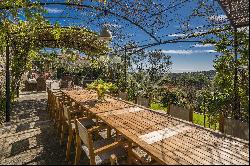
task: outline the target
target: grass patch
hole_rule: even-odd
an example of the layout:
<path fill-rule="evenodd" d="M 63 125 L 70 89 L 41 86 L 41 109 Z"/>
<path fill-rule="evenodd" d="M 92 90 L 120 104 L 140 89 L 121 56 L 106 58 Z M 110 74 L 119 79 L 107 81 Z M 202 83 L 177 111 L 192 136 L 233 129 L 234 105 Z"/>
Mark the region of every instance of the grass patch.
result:
<path fill-rule="evenodd" d="M 196 113 L 193 113 L 193 123 L 196 124 L 201 125 L 199 126 L 204 126 L 204 115 Z M 206 115 L 205 123 L 206 121 L 205 126 L 206 128 L 210 128 L 216 130 L 220 129 L 219 128 L 219 123 L 217 123 L 213 125 L 209 125 L 208 120 L 209 120 L 207 116 Z"/>
<path fill-rule="evenodd" d="M 167 107 L 164 107 L 163 104 L 154 102 L 150 104 L 150 108 L 154 110 L 162 110 L 167 111 Z"/>

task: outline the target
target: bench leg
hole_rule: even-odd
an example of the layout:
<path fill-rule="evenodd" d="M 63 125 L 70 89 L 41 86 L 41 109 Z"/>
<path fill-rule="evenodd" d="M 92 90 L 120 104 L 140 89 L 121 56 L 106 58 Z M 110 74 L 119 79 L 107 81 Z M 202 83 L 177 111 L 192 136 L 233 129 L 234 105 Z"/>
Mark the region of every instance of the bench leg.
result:
<path fill-rule="evenodd" d="M 66 126 L 65 124 L 62 124 L 62 130 L 61 134 L 60 145 L 62 145 L 64 138 Z"/>
<path fill-rule="evenodd" d="M 109 126 L 107 129 L 107 138 L 111 138 L 111 128 Z"/>
<path fill-rule="evenodd" d="M 62 113 L 60 109 L 59 113 L 58 120 L 57 128 L 59 136 L 61 135 L 62 129 Z"/>
<path fill-rule="evenodd" d="M 132 165 L 132 161 L 131 161 L 133 156 L 132 153 L 132 144 L 130 141 L 128 144 L 128 158 L 127 163 L 130 165 Z"/>
<path fill-rule="evenodd" d="M 81 144 L 81 140 L 79 136 L 77 134 L 76 139 L 76 151 L 75 160 L 74 164 L 77 165 L 79 164 L 81 153 L 81 148 L 80 150 Z"/>

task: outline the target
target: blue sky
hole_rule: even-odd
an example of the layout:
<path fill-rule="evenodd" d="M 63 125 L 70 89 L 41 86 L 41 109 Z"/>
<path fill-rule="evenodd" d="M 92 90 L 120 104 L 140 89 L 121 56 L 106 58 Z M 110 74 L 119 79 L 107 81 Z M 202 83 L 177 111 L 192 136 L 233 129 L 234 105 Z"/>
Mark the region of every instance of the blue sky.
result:
<path fill-rule="evenodd" d="M 149 48 L 148 50 L 159 49 L 163 50 L 164 53 L 170 55 L 173 63 L 171 72 L 185 72 L 196 71 L 213 70 L 213 61 L 217 53 L 214 51 L 214 47 L 211 45 L 203 45 L 196 43 L 192 43 L 183 43 L 167 44 Z M 56 5 L 50 5 L 46 6 L 48 13 L 46 16 L 56 16 L 58 17 L 66 15 L 70 17 L 76 17 L 79 19 L 62 19 L 54 18 L 48 19 L 54 24 L 56 20 L 62 25 L 66 26 L 71 25 L 83 26 L 89 28 L 94 31 L 99 32 L 101 28 L 100 26 L 92 25 L 86 25 L 86 15 L 90 11 L 78 10 L 74 9 L 70 9 L 64 6 Z M 105 17 L 100 20 L 96 20 L 95 22 L 109 22 L 113 26 L 120 27 L 127 36 L 131 35 L 130 39 L 138 41 L 142 43 L 148 42 L 153 40 L 147 34 L 136 27 L 131 26 L 127 26 L 124 22 L 119 22 L 119 19 L 109 16 L 110 17 Z M 172 21 L 168 28 L 157 31 L 157 36 L 163 36 L 162 39 L 166 40 L 184 36 L 181 29 L 183 25 L 180 21 Z M 196 18 L 190 21 L 188 25 L 191 29 L 209 24 L 208 20 L 209 21 L 219 19 L 223 19 L 226 17 L 222 10 L 217 12 L 217 15 L 207 18 Z M 176 11 L 180 17 L 190 15 L 194 8 L 196 8 L 197 3 L 191 1 L 187 5 Z M 216 6 L 216 9 L 218 9 L 218 5 L 214 0 L 209 1 Z M 90 4 L 94 2 L 85 1 L 84 4 Z M 114 36 L 113 40 L 120 40 L 115 37 Z M 172 13 L 165 13 L 170 15 Z M 60 0 L 55 1 L 59 2 Z"/>

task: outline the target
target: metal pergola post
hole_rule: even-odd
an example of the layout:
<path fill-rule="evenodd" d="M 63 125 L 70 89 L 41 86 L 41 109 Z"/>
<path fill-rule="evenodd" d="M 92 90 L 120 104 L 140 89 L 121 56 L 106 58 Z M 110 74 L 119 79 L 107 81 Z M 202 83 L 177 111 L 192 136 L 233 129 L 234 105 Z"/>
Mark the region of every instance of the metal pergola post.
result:
<path fill-rule="evenodd" d="M 238 57 L 238 44 L 237 29 L 238 28 L 234 27 L 234 55 L 235 53 L 234 61 L 235 65 L 234 82 L 234 97 L 233 112 L 234 118 L 238 120 L 240 117 L 240 103 L 238 93 L 238 69 L 237 65 Z"/>
<path fill-rule="evenodd" d="M 124 71 L 125 81 L 127 81 L 127 46 L 125 46 L 125 60 L 124 58 L 125 64 L 125 70 Z"/>
<path fill-rule="evenodd" d="M 6 43 L 6 111 L 5 109 L 6 113 L 6 122 L 9 122 L 10 120 L 10 106 L 11 102 L 10 89 L 10 50 L 9 43 L 9 39 L 7 36 Z"/>

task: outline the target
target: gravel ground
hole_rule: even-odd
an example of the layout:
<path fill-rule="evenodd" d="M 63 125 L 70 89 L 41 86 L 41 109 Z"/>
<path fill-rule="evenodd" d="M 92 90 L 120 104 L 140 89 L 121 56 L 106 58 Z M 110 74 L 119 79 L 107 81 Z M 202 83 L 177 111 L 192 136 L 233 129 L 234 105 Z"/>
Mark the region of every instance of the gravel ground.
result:
<path fill-rule="evenodd" d="M 0 165 L 19 165 L 23 164 L 32 165 L 64 165 L 68 164 L 65 160 L 66 143 L 66 139 L 65 137 L 64 145 L 60 146 L 59 143 L 59 138 L 57 134 L 53 124 L 49 119 L 46 109 L 47 99 L 46 101 L 47 96 L 46 92 L 22 92 L 20 98 L 15 102 L 14 109 L 11 114 L 11 123 L 5 124 L 0 130 Z M 81 164 L 89 164 L 85 155 L 80 158 L 82 159 Z M 72 161 L 74 157 L 74 153 L 72 149 L 71 157 Z"/>

